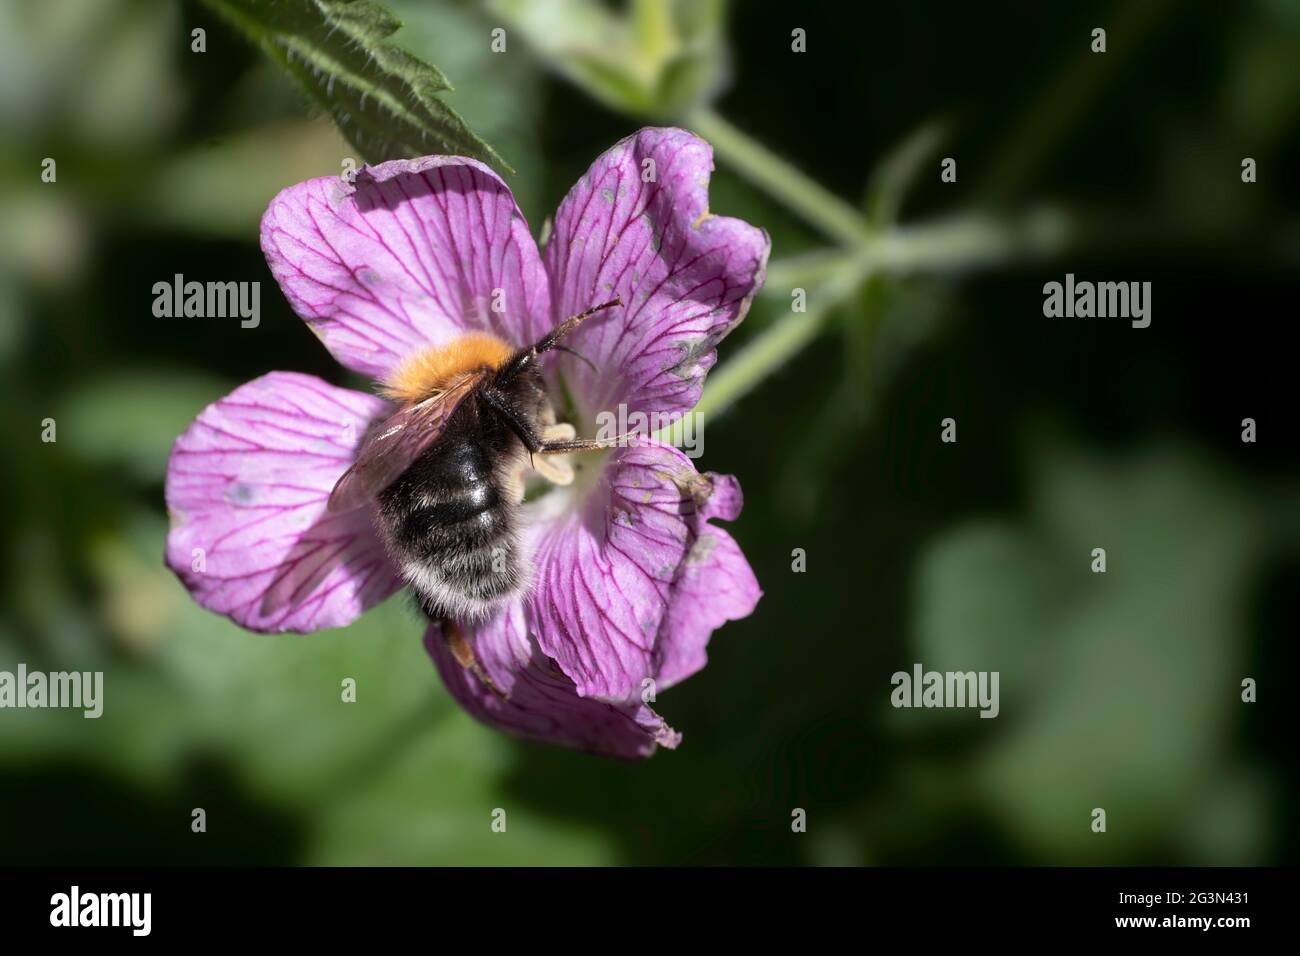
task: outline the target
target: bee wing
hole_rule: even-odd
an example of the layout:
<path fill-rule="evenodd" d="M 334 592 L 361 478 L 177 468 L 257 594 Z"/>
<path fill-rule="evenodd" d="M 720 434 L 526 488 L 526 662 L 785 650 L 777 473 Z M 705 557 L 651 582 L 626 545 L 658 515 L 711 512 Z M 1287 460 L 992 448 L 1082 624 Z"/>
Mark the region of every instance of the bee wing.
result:
<path fill-rule="evenodd" d="M 362 447 L 355 461 L 336 483 L 329 497 L 327 510 L 332 513 L 346 512 L 368 503 L 400 476 L 442 433 L 454 410 L 484 377 L 484 373 L 476 373 L 442 392 L 414 405 L 402 408 L 382 423 Z"/>

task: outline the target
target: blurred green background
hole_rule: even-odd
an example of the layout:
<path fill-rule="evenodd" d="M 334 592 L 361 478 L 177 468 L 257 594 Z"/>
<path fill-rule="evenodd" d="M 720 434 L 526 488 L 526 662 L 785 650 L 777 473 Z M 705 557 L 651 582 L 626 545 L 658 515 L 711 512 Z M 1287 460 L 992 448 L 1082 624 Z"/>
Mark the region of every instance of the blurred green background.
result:
<path fill-rule="evenodd" d="M 1009 255 L 994 268 L 950 267 L 875 273 L 828 317 L 824 333 L 724 416 L 709 419 L 702 467 L 740 476 L 747 507 L 733 527 L 766 592 L 755 614 L 714 634 L 710 667 L 657 702 L 685 742 L 641 765 L 612 762 L 511 740 L 475 723 L 451 702 L 420 645 L 422 623 L 396 598 L 345 629 L 305 636 L 253 636 L 196 607 L 162 564 L 164 467 L 172 441 L 203 406 L 268 369 L 292 369 L 348 381 L 279 295 L 257 245 L 257 222 L 271 195 L 294 181 L 337 172 L 353 151 L 283 73 L 202 5 L 154 0 L 6 0 L 0 7 L 0 389 L 3 429 L 0 669 L 104 670 L 106 707 L 99 721 L 72 711 L 0 711 L 0 863 L 618 864 L 1295 863 L 1297 785 L 1285 675 L 1294 673 L 1300 526 L 1293 336 L 1300 244 L 1300 3 L 800 4 L 772 0 L 700 5 L 684 59 L 632 61 L 583 17 L 622 17 L 620 4 L 397 2 L 403 46 L 442 68 L 458 88 L 445 99 L 517 169 L 510 182 L 535 231 L 595 155 L 654 116 L 682 122 L 701 101 L 865 213 L 908 223 L 1049 208 L 1069 230 L 1055 257 Z M 789 312 L 791 279 L 827 241 L 718 155 L 711 209 L 765 225 L 774 240 L 772 286 L 720 353 L 719 367 Z M 1070 271 L 1083 278 L 1153 282 L 1153 325 L 1042 318 L 1042 283 Z M 930 670 L 999 670 L 1002 714 L 890 708 L 890 674 L 920 660 Z M 152 284 L 176 274 L 263 283 L 261 321 L 154 319 Z M 508 22 L 508 54 L 489 52 L 490 29 Z M 939 183 L 938 157 L 958 157 L 958 183 Z M 1107 54 L 1087 50 L 1094 26 L 1109 28 Z M 1108 573 L 1089 573 L 1092 548 L 1107 548 Z M 1243 156 L 1258 160 L 1259 182 L 1240 183 Z M 1241 443 L 1242 417 L 1258 420 L 1259 442 Z M 958 420 L 958 443 L 938 441 L 944 417 Z M 1242 678 L 1258 680 L 1259 702 L 1240 702 Z M 340 702 L 341 678 L 357 679 L 357 703 Z M 791 53 L 791 28 L 807 29 L 808 52 Z M 1107 833 L 1090 831 L 1092 808 L 1107 809 Z M 207 810 L 207 833 L 190 832 L 193 807 Z M 57 159 L 57 183 L 40 182 L 43 158 Z M 794 807 L 807 810 L 807 833 L 791 833 Z M 195 27 L 207 30 L 207 52 L 190 52 Z M 508 812 L 507 833 L 490 830 L 495 807 Z M 793 548 L 806 549 L 807 572 L 791 572 Z M 47 417 L 57 420 L 57 443 L 39 440 Z"/>

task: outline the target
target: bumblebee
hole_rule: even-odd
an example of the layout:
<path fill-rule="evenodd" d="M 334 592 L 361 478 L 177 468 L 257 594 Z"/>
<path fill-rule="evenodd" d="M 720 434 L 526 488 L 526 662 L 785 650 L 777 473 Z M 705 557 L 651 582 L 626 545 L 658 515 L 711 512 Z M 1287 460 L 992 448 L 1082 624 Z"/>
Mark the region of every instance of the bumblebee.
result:
<path fill-rule="evenodd" d="M 577 439 L 573 426 L 557 423 L 537 359 L 554 348 L 569 351 L 560 341 L 591 316 L 623 303 L 614 299 L 569 318 L 531 346 L 515 349 L 491 334 L 471 333 L 411 357 L 386 379 L 383 391 L 399 408 L 366 437 L 354 463 L 335 484 L 327 505 L 332 513 L 373 505 L 382 539 L 424 613 L 433 621 L 475 623 L 483 620 L 529 584 L 531 569 L 521 547 L 518 510 L 523 498 L 525 468 L 530 464 L 559 484 L 573 479 L 567 464 L 533 457 L 609 447 L 612 442 Z M 448 639 L 466 667 L 473 656 L 450 635 Z"/>

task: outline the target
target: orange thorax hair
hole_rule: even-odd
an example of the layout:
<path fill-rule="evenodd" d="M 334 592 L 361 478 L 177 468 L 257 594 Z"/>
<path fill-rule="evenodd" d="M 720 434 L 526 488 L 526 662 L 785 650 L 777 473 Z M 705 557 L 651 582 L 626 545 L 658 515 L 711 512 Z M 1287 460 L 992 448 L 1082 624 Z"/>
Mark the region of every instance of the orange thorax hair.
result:
<path fill-rule="evenodd" d="M 458 337 L 442 345 L 429 347 L 405 359 L 382 383 L 381 389 L 385 396 L 398 403 L 414 404 L 445 390 L 470 373 L 484 367 L 497 369 L 516 351 L 504 341 L 488 333 L 474 332 Z"/>

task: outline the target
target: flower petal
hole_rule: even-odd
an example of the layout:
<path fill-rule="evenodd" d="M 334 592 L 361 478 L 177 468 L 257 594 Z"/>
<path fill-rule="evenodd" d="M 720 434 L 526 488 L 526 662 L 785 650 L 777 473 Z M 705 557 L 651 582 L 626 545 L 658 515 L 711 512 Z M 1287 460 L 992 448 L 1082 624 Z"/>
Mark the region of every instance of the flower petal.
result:
<path fill-rule="evenodd" d="M 673 749 L 681 739 L 652 709 L 640 702 L 622 707 L 578 695 L 573 684 L 540 650 L 535 639 L 528 635 L 523 608 L 517 602 L 467 636 L 473 644 L 477 661 L 504 695 L 504 699 L 456 661 L 445 641 L 440 624 L 432 624 L 426 631 L 425 644 L 452 696 L 473 716 L 487 725 L 528 738 L 609 756 L 640 759 L 651 755 L 659 744 Z"/>
<path fill-rule="evenodd" d="M 564 366 L 586 418 L 626 402 L 629 412 L 686 413 L 697 403 L 706 373 L 716 360 L 715 345 L 743 318 L 752 297 L 763 283 L 770 242 L 765 232 L 742 221 L 708 214 L 708 182 L 713 167 L 711 146 L 684 130 L 647 128 L 621 141 L 600 157 L 561 203 L 545 253 L 554 299 L 553 317 L 556 322 L 617 296 L 624 307 L 592 319 L 574 333 L 569 344 L 596 365 L 595 372 L 576 361 Z"/>
<path fill-rule="evenodd" d="M 698 533 L 678 575 L 657 642 L 656 687 L 662 691 L 685 679 L 704 667 L 707 661 L 706 647 L 712 632 L 730 620 L 739 620 L 751 614 L 761 594 L 757 581 L 737 542 L 724 529 L 706 524 Z M 739 484 L 734 477 L 709 474 L 714 489 L 700 516 L 701 522 L 715 516 L 730 521 L 739 515 L 741 503 Z"/>
<path fill-rule="evenodd" d="M 649 677 L 660 690 L 689 676 L 705 664 L 705 647 L 714 628 L 751 613 L 762 591 L 733 538 L 708 522 L 713 518 L 734 519 L 741 508 L 739 488 L 733 477 L 697 473 L 691 461 L 676 448 L 644 440 L 611 453 L 599 483 L 575 505 L 566 495 L 554 492 L 537 501 L 530 542 L 535 557 L 536 581 L 526 601 L 530 623 L 541 648 L 574 682 L 579 694 L 620 702 L 639 698 Z"/>
<path fill-rule="evenodd" d="M 351 462 L 368 425 L 391 411 L 387 403 L 371 395 L 338 388 L 309 375 L 275 371 L 242 386 L 204 410 L 175 443 L 168 468 L 165 495 L 172 523 L 166 547 L 166 560 L 199 604 L 255 631 L 306 631 L 345 625 L 401 586 L 402 581 L 377 538 L 367 509 L 331 515 L 325 511 L 329 491 Z"/>
<path fill-rule="evenodd" d="M 262 221 L 261 241 L 268 263 L 288 300 L 344 367 L 380 379 L 411 352 L 467 330 L 489 331 L 515 346 L 535 340 L 549 328 L 548 282 L 535 243 L 507 185 L 482 163 L 459 157 L 426 157 L 362 167 L 352 185 L 335 176 L 314 179 L 283 190 L 271 203 Z"/>

